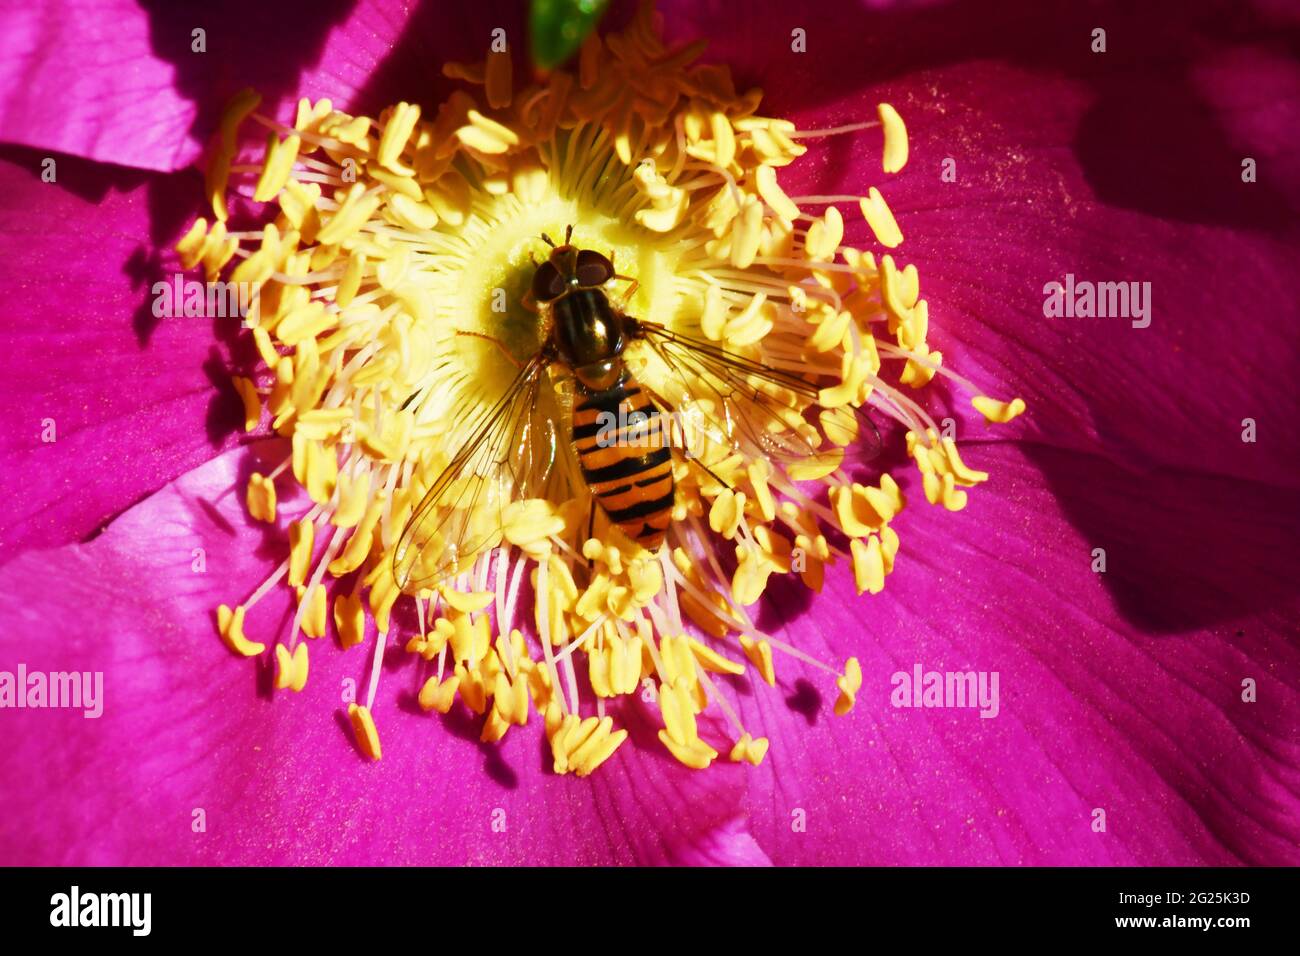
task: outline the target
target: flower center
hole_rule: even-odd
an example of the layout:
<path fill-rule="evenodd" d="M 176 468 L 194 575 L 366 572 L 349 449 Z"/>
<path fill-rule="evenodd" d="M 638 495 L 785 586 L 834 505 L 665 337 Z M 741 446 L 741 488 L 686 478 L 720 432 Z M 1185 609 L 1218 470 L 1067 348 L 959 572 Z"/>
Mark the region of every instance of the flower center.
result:
<path fill-rule="evenodd" d="M 458 703 L 483 716 L 485 741 L 540 714 L 558 772 L 592 773 L 625 739 L 612 710 L 634 693 L 660 708 L 662 745 L 687 766 L 705 768 L 722 752 L 757 765 L 768 744 L 745 729 L 719 675 L 753 675 L 774 686 L 781 656 L 825 673 L 840 691 L 835 713 L 848 713 L 863 679 L 855 658 L 838 669 L 759 629 L 749 611 L 773 575 L 793 575 L 820 591 L 826 566 L 848 561 L 859 593 L 880 593 L 900 549 L 894 523 L 907 502 L 888 472 L 868 473 L 877 420 L 899 423 L 928 501 L 958 511 L 985 474 L 967 467 L 912 392 L 942 373 L 969 390 L 988 421 L 1009 421 L 1024 407 L 982 396 L 928 347 L 928 310 L 915 268 L 847 245 L 838 203 L 857 203 L 876 243 L 894 250 L 904 237 L 882 195 L 788 197 L 776 176 L 821 137 L 882 128 L 884 171 L 897 173 L 908 157 L 902 119 L 884 104 L 878 121 L 810 132 L 758 114 L 759 92 L 737 94 L 724 68 L 691 65 L 701 47 L 664 48 L 647 6 L 625 32 L 585 44 L 576 75 L 554 72 L 543 85 L 515 90 L 508 54 L 445 69 L 484 93 L 455 93 L 431 119 L 403 102 L 371 120 L 304 100 L 291 127 L 259 114 L 254 93 L 235 98 L 224 119 L 207 177 L 215 223 L 199 220 L 177 246 L 184 266 L 249 283 L 259 292 L 247 318 L 261 365 L 235 377 L 250 432 L 263 423 L 291 443 L 290 455 L 246 486 L 249 513 L 267 523 L 289 519 L 290 554 L 242 604 L 218 608 L 218 629 L 231 651 L 249 657 L 268 650 L 245 633 L 246 614 L 272 590 L 287 584 L 298 601 L 288 636 L 274 647 L 279 689 L 302 690 L 309 673 L 308 642 L 333 631 L 346 651 L 374 636 L 363 695 L 348 707 L 358 747 L 377 760 L 382 750 L 374 716 L 384 649 L 403 632 L 424 709 L 445 713 Z M 617 275 L 586 293 L 586 307 L 636 319 L 609 389 L 576 380 L 546 349 L 560 305 L 531 301 L 533 276 L 570 226 L 573 246 L 608 257 Z M 230 231 L 227 193 L 233 180 L 238 197 L 279 207 L 261 230 Z M 244 161 L 239 129 L 249 117 L 271 131 L 262 162 Z M 713 707 L 731 731 L 702 730 L 696 716 Z M 293 484 L 307 491 L 305 503 L 278 497 Z M 409 627 L 392 613 L 399 600 L 414 612 Z"/>
<path fill-rule="evenodd" d="M 544 176 L 532 181 L 529 202 L 525 205 L 513 194 L 494 196 L 483 192 L 460 236 L 464 244 L 438 259 L 428 291 L 435 301 L 439 327 L 478 332 L 499 339 L 516 361 L 525 361 L 542 346 L 538 309 L 526 306 L 526 296 L 537 266 L 550 252 L 541 235 L 561 236 L 572 225 L 572 243 L 580 248 L 597 250 L 608 257 L 622 273 L 636 278 L 638 285 L 620 304 L 628 313 L 662 325 L 672 325 L 680 308 L 680 295 L 674 280 L 683 252 L 681 240 L 652 233 L 631 223 L 636 203 L 630 171 L 615 162 L 611 148 L 591 144 L 586 129 L 559 136 Z M 480 342 L 461 342 L 460 357 L 476 366 L 486 354 L 484 390 L 497 395 L 514 370 L 499 350 L 481 347 Z M 608 170 L 594 185 L 566 176 L 565 161 L 580 168 L 593 166 Z M 567 153 L 569 140 L 578 140 L 573 155 Z"/>

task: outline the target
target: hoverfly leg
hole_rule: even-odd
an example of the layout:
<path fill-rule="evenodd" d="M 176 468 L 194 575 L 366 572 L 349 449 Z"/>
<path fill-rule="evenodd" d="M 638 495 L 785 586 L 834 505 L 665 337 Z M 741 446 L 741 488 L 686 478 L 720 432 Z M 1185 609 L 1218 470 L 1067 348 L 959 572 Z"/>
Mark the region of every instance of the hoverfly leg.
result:
<path fill-rule="evenodd" d="M 631 284 L 624 294 L 623 299 L 624 306 L 632 298 L 639 287 L 639 281 L 633 277 L 617 273 L 614 265 L 615 261 L 615 250 L 611 249 L 609 256 L 610 265 L 613 272 L 611 276 L 611 280 L 619 280 L 631 282 Z"/>
<path fill-rule="evenodd" d="M 625 306 L 633 297 L 639 288 L 639 281 L 632 277 L 617 275 L 612 278 L 628 280 L 631 283 L 625 291 L 622 297 L 622 304 Z"/>
<path fill-rule="evenodd" d="M 521 371 L 525 368 L 525 364 L 517 359 L 509 350 L 501 340 L 487 334 L 471 331 L 457 330 L 456 334 L 460 336 L 464 336 L 482 339 L 493 343 L 514 366 Z"/>
<path fill-rule="evenodd" d="M 695 464 L 703 470 L 724 488 L 734 492 L 735 488 L 715 473 L 706 465 L 696 457 L 691 455 L 684 456 L 686 462 Z"/>
<path fill-rule="evenodd" d="M 639 281 L 633 277 L 620 274 L 614 271 L 611 277 L 611 281 L 616 280 L 620 280 L 630 282 L 630 284 L 623 294 L 621 300 L 621 307 L 625 308 L 639 288 Z M 609 256 L 611 267 L 613 269 L 614 259 L 614 252 L 612 249 Z"/>

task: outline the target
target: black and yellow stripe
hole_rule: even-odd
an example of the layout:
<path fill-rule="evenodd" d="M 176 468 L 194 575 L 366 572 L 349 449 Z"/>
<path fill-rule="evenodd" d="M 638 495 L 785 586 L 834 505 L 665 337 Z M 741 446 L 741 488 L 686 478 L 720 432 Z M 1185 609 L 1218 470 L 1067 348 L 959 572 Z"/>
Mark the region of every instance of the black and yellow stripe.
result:
<path fill-rule="evenodd" d="M 578 394 L 572 417 L 573 439 L 585 481 L 611 521 L 646 548 L 655 551 L 663 540 L 670 523 L 674 499 L 674 484 L 670 451 L 665 438 L 667 428 L 657 408 L 629 374 L 616 385 L 600 392 L 578 385 Z M 644 415 L 644 421 L 633 425 L 629 420 Z"/>

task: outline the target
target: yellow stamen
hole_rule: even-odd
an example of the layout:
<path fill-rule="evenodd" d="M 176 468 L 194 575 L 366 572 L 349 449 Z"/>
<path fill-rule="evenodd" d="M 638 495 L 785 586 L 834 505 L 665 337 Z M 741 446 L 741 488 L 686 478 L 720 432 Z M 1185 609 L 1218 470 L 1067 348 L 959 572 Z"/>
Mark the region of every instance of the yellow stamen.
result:
<path fill-rule="evenodd" d="M 857 692 L 861 689 L 862 677 L 859 661 L 855 657 L 851 657 L 846 661 L 845 673 L 836 680 L 836 685 L 840 692 L 834 708 L 835 712 L 838 716 L 843 716 L 851 710 L 855 702 Z"/>
<path fill-rule="evenodd" d="M 304 634 L 310 638 L 320 638 L 325 634 L 327 611 L 326 591 L 322 585 L 316 585 L 301 598 L 305 602 L 305 606 L 301 624 Z"/>
<path fill-rule="evenodd" d="M 261 654 L 265 649 L 265 644 L 250 641 L 243 632 L 246 608 L 240 604 L 232 611 L 227 605 L 223 604 L 218 607 L 218 629 L 224 641 L 231 651 L 242 656 L 249 657 Z"/>
<path fill-rule="evenodd" d="M 895 218 L 878 189 L 871 187 L 868 196 L 860 201 L 861 211 L 879 242 L 889 248 L 895 248 L 903 242 L 903 236 Z"/>
<path fill-rule="evenodd" d="M 747 635 L 741 635 L 739 639 L 746 655 L 759 672 L 763 680 L 770 686 L 774 687 L 776 682 L 771 646 L 767 640 L 756 641 Z"/>
<path fill-rule="evenodd" d="M 983 415 L 989 424 L 999 423 L 1003 425 L 1023 413 L 1026 407 L 1022 399 L 1016 398 L 1009 402 L 1004 402 L 984 396 L 978 396 L 972 399 L 972 405 Z"/>
<path fill-rule="evenodd" d="M 290 540 L 290 561 L 288 581 L 290 585 L 300 586 L 305 583 L 309 569 L 314 541 L 314 525 L 309 519 L 301 519 L 292 523 L 289 528 Z"/>
<path fill-rule="evenodd" d="M 375 159 L 378 164 L 400 174 L 407 174 L 413 171 L 399 162 L 399 158 L 405 147 L 420 117 L 420 106 L 412 104 L 400 103 L 393 108 L 380 139 Z"/>
<path fill-rule="evenodd" d="M 274 481 L 254 471 L 250 478 L 246 495 L 246 502 L 249 513 L 255 520 L 271 523 L 276 522 L 276 511 L 277 501 Z"/>
<path fill-rule="evenodd" d="M 291 135 L 281 142 L 273 132 L 268 138 L 266 156 L 263 169 L 255 188 L 254 199 L 259 202 L 266 202 L 274 198 L 285 185 L 288 180 L 301 145 L 301 139 L 296 135 Z"/>
<path fill-rule="evenodd" d="M 342 644 L 345 649 L 365 641 L 365 616 L 363 606 L 358 594 L 338 596 L 334 604 L 334 620 Z"/>
<path fill-rule="evenodd" d="M 908 139 L 905 125 L 901 117 L 890 104 L 882 103 L 878 105 L 878 114 L 884 133 L 884 145 L 882 167 L 885 173 L 897 173 L 904 167 L 908 159 Z"/>
<path fill-rule="evenodd" d="M 419 694 L 419 705 L 426 710 L 433 710 L 444 714 L 448 712 L 453 702 L 460 683 L 460 675 L 455 674 L 440 682 L 437 677 L 431 677 L 422 688 Z"/>
<path fill-rule="evenodd" d="M 767 752 L 769 745 L 768 739 L 762 737 L 755 739 L 745 732 L 737 742 L 730 753 L 729 758 L 734 762 L 747 761 L 756 767 L 761 764 Z"/>
<path fill-rule="evenodd" d="M 348 714 L 356 739 L 358 746 L 365 755 L 373 760 L 381 760 L 382 753 L 378 733 L 372 716 L 368 707 L 350 703 L 348 709 Z"/>
<path fill-rule="evenodd" d="M 492 155 L 504 153 L 519 143 L 519 137 L 513 130 L 487 117 L 475 110 L 470 110 L 468 114 L 469 124 L 456 130 L 456 137 L 466 146 L 481 153 Z"/>
<path fill-rule="evenodd" d="M 261 95 L 250 89 L 245 89 L 236 95 L 227 106 L 222 115 L 206 180 L 207 197 L 217 220 L 224 222 L 229 217 L 225 196 L 231 165 L 235 151 L 238 130 L 244 119 L 252 113 L 260 103 Z"/>
<path fill-rule="evenodd" d="M 299 692 L 304 688 L 309 672 L 309 657 L 307 643 L 298 643 L 292 652 L 283 644 L 276 645 L 275 650 L 277 666 L 274 684 L 276 689 Z"/>
<path fill-rule="evenodd" d="M 688 643 L 701 667 L 715 673 L 726 673 L 738 676 L 744 673 L 745 669 L 743 665 L 730 659 L 692 638 Z"/>
<path fill-rule="evenodd" d="M 465 614 L 472 614 L 487 608 L 492 602 L 495 596 L 493 592 L 459 592 L 453 589 L 443 587 L 441 591 L 442 596 L 453 609 Z"/>
<path fill-rule="evenodd" d="M 236 376 L 231 380 L 243 403 L 245 420 L 244 427 L 246 432 L 250 432 L 257 428 L 261 415 L 261 400 L 254 384 L 247 378 Z"/>

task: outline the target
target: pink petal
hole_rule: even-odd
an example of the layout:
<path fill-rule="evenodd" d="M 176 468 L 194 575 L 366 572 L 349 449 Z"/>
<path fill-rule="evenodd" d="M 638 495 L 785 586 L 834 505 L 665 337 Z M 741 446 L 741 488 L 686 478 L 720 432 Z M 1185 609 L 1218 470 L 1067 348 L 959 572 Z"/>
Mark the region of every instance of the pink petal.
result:
<path fill-rule="evenodd" d="M 771 736 L 771 753 L 750 784 L 750 819 L 758 842 L 777 863 L 1097 865 L 1296 864 L 1300 854 L 1300 651 L 1293 641 L 1299 563 L 1290 544 L 1300 530 L 1288 491 L 1166 471 L 1137 476 L 1096 457 L 991 443 L 966 454 L 968 462 L 993 474 L 957 516 L 926 505 L 917 491 L 896 524 L 903 544 L 883 594 L 855 599 L 842 572 L 803 617 L 774 633 L 836 665 L 852 654 L 860 659 L 864 681 L 853 712 L 840 719 L 828 714 L 835 693 L 823 676 L 788 663 L 778 667 L 781 695 L 759 692 L 739 698 L 748 725 Z M 891 706 L 892 675 L 922 670 L 999 672 L 998 716 L 982 719 L 976 709 L 910 709 Z M 1062 502 L 1044 485 L 1040 470 L 1070 486 Z M 1107 549 L 1107 573 L 1091 571 L 1093 547 Z M 1242 701 L 1245 678 L 1258 682 L 1258 702 Z M 1107 529 L 1098 535 L 1080 529 L 1081 514 Z M 1106 811 L 1106 833 L 1091 829 L 1097 808 Z M 807 832 L 791 828 L 802 809 Z M 827 699 L 812 711 L 818 687 Z"/>
<path fill-rule="evenodd" d="M 17 548 L 65 544 L 92 532 L 113 515 L 212 455 L 214 446 L 228 443 L 243 413 L 226 374 L 227 361 L 217 343 L 232 331 L 204 319 L 154 319 L 151 308 L 151 284 L 175 270 L 174 259 L 158 251 L 176 239 L 201 187 L 194 174 L 150 177 L 67 158 L 59 159 L 54 184 L 39 181 L 39 154 L 17 149 L 0 166 L 0 255 L 7 265 L 0 277 L 0 296 L 6 304 L 0 328 L 5 387 L 0 395 L 0 444 L 7 487 L 19 489 L 0 521 L 0 562 L 13 556 Z"/>
<path fill-rule="evenodd" d="M 10 597 L 0 609 L 0 671 L 103 671 L 104 706 L 99 720 L 60 710 L 6 711 L 7 746 L 0 753 L 0 779 L 23 784 L 5 788 L 6 812 L 0 816 L 0 858 L 12 864 L 272 864 L 764 862 L 739 813 L 744 771 L 727 765 L 705 775 L 688 771 L 665 754 L 643 716 L 626 715 L 633 736 L 595 776 L 584 780 L 554 775 L 537 716 L 497 746 L 478 744 L 479 723 L 457 708 L 445 718 L 423 714 L 413 702 L 417 676 L 402 652 L 390 651 L 374 709 L 385 755 L 378 764 L 362 759 L 344 728 L 342 689 L 348 679 L 365 688 L 370 648 L 345 653 L 330 639 L 311 642 L 311 677 L 304 693 L 268 695 L 269 674 L 225 651 L 212 626 L 212 609 L 253 589 L 282 552 L 279 533 L 249 526 L 235 494 L 219 497 L 251 463 L 238 451 L 226 453 L 131 510 L 92 543 L 21 555 L 0 571 L 0 585 Z M 281 627 L 288 604 L 280 597 L 250 611 L 248 632 L 255 639 Z M 206 832 L 191 829 L 198 809 L 204 810 Z M 195 573 L 195 548 L 202 548 L 206 571 Z"/>
<path fill-rule="evenodd" d="M 893 102 L 907 122 L 912 158 L 897 177 L 880 172 L 878 130 L 813 142 L 806 158 L 782 173 L 789 194 L 859 194 L 878 184 L 907 237 L 894 257 L 917 265 L 930 310 L 931 346 L 944 352 L 944 364 L 999 398 L 1024 397 L 1030 412 L 1011 428 L 988 429 L 961 391 L 933 404 L 933 413 L 957 419 L 959 435 L 1026 438 L 1135 463 L 1184 467 L 1268 481 L 1295 483 L 1295 449 L 1300 443 L 1300 394 L 1292 385 L 1300 361 L 1300 302 L 1294 278 L 1295 213 L 1300 207 L 1300 161 L 1287 145 L 1300 119 L 1300 65 L 1278 46 L 1279 14 L 1245 5 L 1225 35 L 1219 16 L 1190 16 L 1177 4 L 1111 4 L 1086 9 L 1021 1 L 991 11 L 978 4 L 899 5 L 880 11 L 845 3 L 831 24 L 779 3 L 764 3 L 740 19 L 724 4 L 670 4 L 665 20 L 675 36 L 710 36 L 710 57 L 735 65 L 740 89 L 755 83 L 767 91 L 762 111 L 794 118 L 803 129 L 874 119 L 876 102 Z M 1044 318 L 1044 286 L 1069 274 L 1091 282 L 1134 281 L 1151 283 L 1151 325 L 1137 329 L 1125 318 Z M 852 240 L 883 254 L 851 205 L 841 204 Z M 1108 53 L 1090 53 L 1091 30 L 1108 29 Z M 1241 181 L 1243 157 L 1258 160 L 1258 182 Z M 1259 441 L 1245 445 L 1240 437 L 1247 417 L 1257 422 Z M 805 28 L 809 52 L 791 52 L 790 34 Z M 1136 38 L 1160 36 L 1158 58 Z M 948 159 L 955 162 L 956 182 L 941 178 Z"/>
<path fill-rule="evenodd" d="M 175 64 L 155 51 L 149 19 L 139 3 L 123 0 L 86 4 L 69 1 L 10 5 L 6 12 L 6 28 L 0 36 L 0 84 L 7 92 L 0 110 L 0 127 L 6 140 L 42 149 L 150 169 L 174 170 L 194 160 L 198 145 L 187 136 L 196 114 L 193 104 L 177 89 Z M 189 41 L 189 28 L 182 35 L 157 37 L 170 48 Z"/>
<path fill-rule="evenodd" d="M 298 97 L 330 98 L 338 107 L 375 113 L 401 98 L 434 106 L 443 61 L 480 58 L 497 27 L 523 42 L 522 10 L 481 5 L 416 5 L 378 0 L 291 0 L 274 4 L 240 0 L 203 13 L 165 2 L 46 0 L 11 9 L 0 43 L 0 84 L 10 91 L 0 107 L 0 138 L 41 149 L 151 170 L 175 170 L 196 162 L 228 99 L 239 89 L 252 86 L 263 95 L 263 112 L 290 120 Z M 204 29 L 206 52 L 195 52 L 193 30 Z"/>
<path fill-rule="evenodd" d="M 1296 181 L 1281 135 L 1296 121 L 1295 63 L 1270 51 L 1268 15 L 1248 14 L 1226 41 L 1214 23 L 1108 8 L 1113 53 L 1101 62 L 1085 53 L 1093 11 L 1047 25 L 1037 3 L 1007 9 L 1017 28 L 967 5 L 935 5 L 919 14 L 900 8 L 811 33 L 813 56 L 793 60 L 782 33 L 790 14 L 728 19 L 722 45 L 745 79 L 769 79 L 769 108 L 818 126 L 867 117 L 878 99 L 894 101 L 910 123 L 913 163 L 884 187 L 908 238 L 901 258 L 918 264 L 945 362 L 993 393 L 1029 399 L 1030 417 L 994 435 L 1032 436 L 1041 446 L 972 448 L 966 459 L 995 473 L 961 517 L 927 509 L 913 488 L 898 570 L 871 608 L 871 642 L 851 634 L 863 611 L 838 582 L 789 633 L 793 642 L 831 660 L 858 653 L 867 680 L 851 717 L 804 716 L 805 685 L 790 686 L 799 710 L 757 692 L 742 707 L 774 747 L 761 771 L 688 774 L 662 755 L 645 725 L 593 782 L 547 775 L 536 740 L 518 732 L 490 753 L 392 704 L 386 690 L 407 672 L 387 672 L 378 712 L 387 756 L 367 766 L 321 713 L 337 712 L 342 678 L 364 679 L 365 661 L 315 642 L 312 682 L 302 696 L 267 702 L 211 634 L 210 606 L 251 589 L 268 568 L 252 560 L 235 498 L 222 502 L 230 535 L 191 499 L 232 481 L 229 455 L 145 504 L 92 544 L 19 557 L 0 576 L 27 603 L 0 609 L 0 667 L 103 668 L 114 707 L 99 722 L 48 711 L 16 715 L 16 752 L 0 757 L 4 780 L 27 774 L 35 794 L 0 819 L 0 858 L 41 862 L 598 861 L 639 859 L 844 862 L 1296 862 L 1296 663 L 1294 621 L 1294 510 L 1281 486 L 1294 485 L 1296 305 L 1290 268 Z M 999 670 L 1005 693 L 999 718 L 889 707 L 889 675 L 918 662 L 927 668 Z M 1148 330 L 1114 320 L 1044 320 L 1041 286 L 1069 271 L 1089 280 L 1151 280 L 1157 312 Z M 860 191 L 881 180 L 874 145 L 857 139 L 825 144 L 803 191 Z M 28 496 L 84 480 L 85 464 L 58 473 L 51 456 L 16 474 Z M 24 384 L 4 419 L 19 437 L 30 399 L 102 369 L 81 364 L 37 389 Z M 424 30 L 410 30 L 370 88 L 410 75 Z M 94 459 L 102 470 L 132 470 L 144 451 L 128 442 L 123 453 Z M 1257 155 L 1269 177 L 1240 184 L 1240 156 Z M 1155 32 L 1168 42 L 1158 62 L 1130 41 Z M 1111 570 L 1099 579 L 1088 568 L 1092 547 L 1107 546 Z M 1265 423 L 1258 445 L 1239 441 L 1244 416 Z M 190 552 L 207 548 L 210 578 L 190 573 Z M 210 811 L 206 835 L 188 830 L 193 807 Z M 1259 680 L 1259 703 L 1240 701 L 1241 678 Z M 1165 466 L 1139 475 L 1118 470 L 1116 460 Z M 956 159 L 958 182 L 941 183 L 939 162 Z M 754 840 L 735 798 L 745 781 Z M 962 397 L 950 412 L 979 434 Z M 507 810 L 505 835 L 489 831 L 495 808 Z M 1094 808 L 1107 810 L 1108 832 L 1091 831 Z M 807 813 L 807 833 L 790 829 L 794 810 Z M 79 128 L 112 127 L 109 110 Z M 1178 154 L 1199 160 L 1168 172 Z"/>

